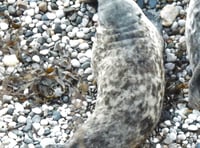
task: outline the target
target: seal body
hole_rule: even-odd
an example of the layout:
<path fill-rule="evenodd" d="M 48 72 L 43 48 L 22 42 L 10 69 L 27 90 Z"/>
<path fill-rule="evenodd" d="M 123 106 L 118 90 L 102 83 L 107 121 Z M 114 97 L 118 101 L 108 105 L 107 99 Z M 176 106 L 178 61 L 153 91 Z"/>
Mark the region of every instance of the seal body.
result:
<path fill-rule="evenodd" d="M 187 50 L 189 57 L 190 64 L 193 72 L 193 74 L 189 84 L 189 106 L 194 109 L 200 109 L 200 1 L 198 0 L 190 0 L 190 1 L 187 13 L 186 26 L 186 42 Z"/>
<path fill-rule="evenodd" d="M 75 148 L 133 148 L 139 145 L 144 141 L 146 136 L 154 129 L 159 119 L 162 107 L 164 92 L 164 80 L 163 57 L 163 41 L 161 36 L 157 30 L 153 25 L 146 17 L 136 3 L 131 0 L 99 0 L 98 17 L 99 15 L 99 25 L 96 36 L 96 40 L 93 46 L 92 63 L 93 72 L 97 82 L 98 90 L 96 107 L 93 113 L 83 125 L 80 129 L 79 128 L 66 147 Z"/>

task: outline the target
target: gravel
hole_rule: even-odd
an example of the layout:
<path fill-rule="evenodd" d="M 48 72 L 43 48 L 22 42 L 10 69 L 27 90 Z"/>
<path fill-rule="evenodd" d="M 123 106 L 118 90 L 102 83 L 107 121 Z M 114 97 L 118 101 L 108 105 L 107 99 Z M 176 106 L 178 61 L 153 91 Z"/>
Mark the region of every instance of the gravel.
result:
<path fill-rule="evenodd" d="M 94 39 L 98 17 L 96 10 L 96 5 L 92 3 L 87 4 L 73 0 L 43 1 L 24 1 L 8 0 L 6 1 L 0 1 L 0 11 L 3 15 L 0 16 L 0 77 L 1 83 L 0 118 L 0 146 L 7 148 L 12 148 L 16 147 L 23 148 L 27 147 L 34 148 L 42 148 L 49 144 L 53 144 L 57 143 L 62 144 L 67 142 L 79 125 L 81 125 L 92 113 L 95 106 L 96 88 L 90 65 L 92 44 Z M 161 16 L 162 31 L 165 42 L 165 49 L 164 54 L 166 74 L 166 92 L 162 116 L 158 125 L 147 140 L 144 147 L 168 148 L 191 148 L 200 147 L 200 138 L 199 134 L 200 124 L 200 112 L 197 110 L 192 110 L 187 106 L 188 100 L 188 90 L 187 85 L 191 75 L 191 71 L 187 57 L 184 34 L 187 5 L 190 0 L 151 0 L 147 1 L 143 0 L 137 0 L 137 2 L 144 11 L 152 10 L 156 10 L 156 14 Z"/>

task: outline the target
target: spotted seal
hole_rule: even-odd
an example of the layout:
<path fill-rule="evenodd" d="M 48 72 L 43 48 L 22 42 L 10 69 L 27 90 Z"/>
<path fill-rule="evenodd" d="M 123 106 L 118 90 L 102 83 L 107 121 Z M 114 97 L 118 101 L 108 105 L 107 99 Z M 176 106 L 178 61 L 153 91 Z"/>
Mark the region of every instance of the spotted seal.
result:
<path fill-rule="evenodd" d="M 186 42 L 187 50 L 189 57 L 190 64 L 192 69 L 193 73 L 192 77 L 189 83 L 189 106 L 194 109 L 200 109 L 200 8 L 200 1 L 198 0 L 190 0 L 190 1 L 187 13 L 186 25 L 186 29 L 185 33 L 186 37 Z"/>
<path fill-rule="evenodd" d="M 92 66 L 95 79 L 96 77 L 98 88 L 97 101 L 95 109 L 93 113 L 83 125 L 78 129 L 65 147 L 74 148 L 134 148 L 140 145 L 144 141 L 146 137 L 155 127 L 159 119 L 161 112 L 164 93 L 164 79 L 163 56 L 163 40 L 159 32 L 143 13 L 136 3 L 131 0 L 98 0 L 98 7 L 99 27 L 97 28 L 96 39 L 92 51 Z"/>

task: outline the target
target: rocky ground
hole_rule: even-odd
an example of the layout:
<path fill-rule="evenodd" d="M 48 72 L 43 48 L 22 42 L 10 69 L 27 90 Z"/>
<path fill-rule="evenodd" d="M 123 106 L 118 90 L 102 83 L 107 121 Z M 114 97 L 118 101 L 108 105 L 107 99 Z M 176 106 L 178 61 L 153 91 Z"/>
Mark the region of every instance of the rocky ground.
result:
<path fill-rule="evenodd" d="M 45 147 L 47 144 L 64 143 L 72 136 L 77 127 L 85 121 L 91 114 L 95 106 L 96 90 L 95 82 L 90 65 L 91 51 L 93 40 L 96 30 L 98 17 L 95 3 L 85 3 L 74 0 L 49 0 L 45 1 L 31 0 L 18 1 L 16 0 L 0 0 L 0 91 L 0 146 L 7 148 L 38 148 Z M 187 57 L 184 35 L 187 5 L 190 0 L 137 0 L 138 4 L 162 32 L 165 42 L 165 49 L 164 53 L 166 76 L 166 91 L 164 107 L 160 122 L 155 130 L 150 136 L 146 142 L 145 146 L 153 148 L 200 148 L 200 111 L 187 108 L 188 96 L 188 91 L 187 84 L 192 74 L 189 65 Z M 154 14 L 160 17 L 161 26 L 154 18 Z"/>

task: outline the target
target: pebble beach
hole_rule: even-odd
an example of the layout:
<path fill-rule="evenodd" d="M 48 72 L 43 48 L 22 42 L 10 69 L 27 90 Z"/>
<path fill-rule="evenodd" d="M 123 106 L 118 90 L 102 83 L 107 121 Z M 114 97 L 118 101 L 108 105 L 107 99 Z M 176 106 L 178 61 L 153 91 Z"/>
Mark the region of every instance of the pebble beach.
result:
<path fill-rule="evenodd" d="M 92 113 L 95 107 L 96 97 L 96 82 L 90 65 L 93 41 L 94 41 L 98 18 L 97 11 L 97 3 L 85 0 L 48 0 L 44 1 L 32 0 L 0 0 L 0 148 L 44 148 L 50 144 L 65 144 L 74 132 Z M 165 42 L 164 56 L 164 60 L 166 84 L 165 95 L 161 118 L 156 128 L 147 139 L 144 145 L 145 148 L 200 148 L 200 110 L 193 110 L 188 107 L 188 83 L 192 75 L 187 56 L 185 40 L 185 26 L 187 10 L 189 0 L 135 0 L 149 18 L 158 28 L 162 34 Z"/>

